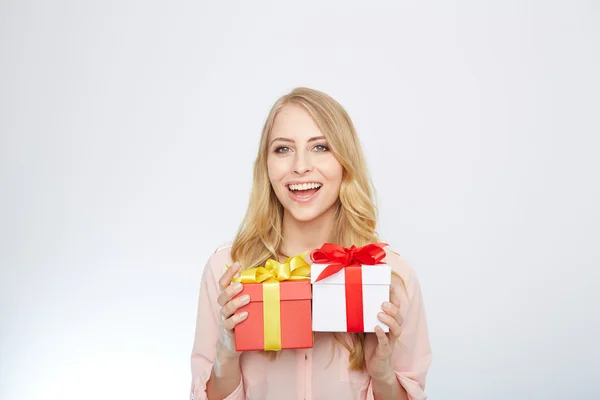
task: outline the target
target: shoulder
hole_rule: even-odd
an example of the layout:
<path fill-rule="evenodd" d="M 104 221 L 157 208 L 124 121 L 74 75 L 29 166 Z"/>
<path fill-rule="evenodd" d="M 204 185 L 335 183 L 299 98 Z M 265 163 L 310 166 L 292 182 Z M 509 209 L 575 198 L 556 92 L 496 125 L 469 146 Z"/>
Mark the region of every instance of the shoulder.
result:
<path fill-rule="evenodd" d="M 231 254 L 232 242 L 225 242 L 218 245 L 210 256 L 206 264 L 204 273 L 209 273 L 218 278 L 224 273 L 228 265 L 232 264 Z"/>
<path fill-rule="evenodd" d="M 413 297 L 416 291 L 420 291 L 418 279 L 415 269 L 408 263 L 402 255 L 389 246 L 385 248 L 386 256 L 383 261 L 385 263 L 391 266 L 393 272 L 401 278 L 409 298 Z"/>
<path fill-rule="evenodd" d="M 213 255 L 214 256 L 216 255 L 229 254 L 233 243 L 232 241 L 228 241 L 223 243 L 218 246 L 217 247 L 214 252 Z"/>

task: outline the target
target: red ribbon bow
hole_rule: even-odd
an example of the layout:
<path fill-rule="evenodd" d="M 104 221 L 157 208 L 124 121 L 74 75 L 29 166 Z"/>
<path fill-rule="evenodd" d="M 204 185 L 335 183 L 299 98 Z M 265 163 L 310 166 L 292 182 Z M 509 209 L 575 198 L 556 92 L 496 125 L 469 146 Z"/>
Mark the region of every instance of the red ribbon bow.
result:
<path fill-rule="evenodd" d="M 316 263 L 321 264 L 325 264 L 330 263 L 320 274 L 314 282 L 318 282 L 334 274 L 347 267 L 354 266 L 360 266 L 361 264 L 374 265 L 381 263 L 386 254 L 382 247 L 387 247 L 387 243 L 374 243 L 368 244 L 362 247 L 357 247 L 353 245 L 349 248 L 345 248 L 339 245 L 330 243 L 326 243 L 319 249 L 313 250 L 310 255 L 312 260 Z"/>
<path fill-rule="evenodd" d="M 319 275 L 315 281 L 315 283 L 337 273 L 343 269 L 345 274 L 346 318 L 347 332 L 364 332 L 363 300 L 362 285 L 362 275 L 361 264 L 373 265 L 379 264 L 386 254 L 383 248 L 388 245 L 384 243 L 373 243 L 358 248 L 353 245 L 349 248 L 345 248 L 337 244 L 325 243 L 320 249 L 314 250 L 310 253 L 311 258 L 315 263 L 322 264 L 330 263 Z"/>

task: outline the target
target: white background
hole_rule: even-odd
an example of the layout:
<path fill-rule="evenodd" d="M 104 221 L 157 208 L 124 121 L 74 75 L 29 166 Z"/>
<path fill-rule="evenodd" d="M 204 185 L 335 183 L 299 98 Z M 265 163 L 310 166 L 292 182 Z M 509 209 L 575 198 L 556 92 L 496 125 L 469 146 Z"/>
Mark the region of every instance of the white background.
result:
<path fill-rule="evenodd" d="M 590 399 L 600 397 L 599 368 L 600 168 L 600 5 L 594 1 L 400 2 L 309 2 L 53 1 L 3 0 L 0 4 L 0 399 L 187 399 L 190 382 L 189 362 L 202 266 L 217 245 L 232 238 L 245 210 L 260 130 L 273 101 L 296 86 L 310 86 L 328 92 L 345 106 L 356 123 L 378 192 L 382 238 L 393 245 L 417 271 L 424 294 L 434 356 L 427 387 L 431 399 Z"/>

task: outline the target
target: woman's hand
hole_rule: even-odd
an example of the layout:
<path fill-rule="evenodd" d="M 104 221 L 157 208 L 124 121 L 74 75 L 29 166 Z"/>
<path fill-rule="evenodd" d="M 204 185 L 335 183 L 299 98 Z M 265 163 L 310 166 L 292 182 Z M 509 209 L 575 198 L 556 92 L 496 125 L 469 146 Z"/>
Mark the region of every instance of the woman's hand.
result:
<path fill-rule="evenodd" d="M 364 349 L 366 368 L 373 381 L 384 382 L 393 382 L 397 379 L 393 368 L 392 357 L 392 353 L 401 333 L 402 318 L 399 311 L 400 301 L 392 286 L 390 286 L 390 302 L 384 302 L 382 305 L 383 312 L 378 314 L 378 319 L 383 323 L 389 327 L 389 333 L 386 334 L 380 326 L 376 326 L 375 333 L 367 333 L 365 336 Z"/>
<path fill-rule="evenodd" d="M 220 291 L 217 301 L 221 308 L 221 318 L 219 332 L 219 337 L 216 347 L 216 355 L 210 377 L 207 383 L 206 389 L 207 399 L 223 399 L 230 395 L 240 385 L 241 379 L 241 372 L 239 358 L 241 352 L 237 352 L 235 347 L 235 342 L 233 330 L 236 325 L 247 318 L 248 312 L 243 312 L 238 314 L 234 314 L 239 308 L 249 302 L 249 296 L 245 295 L 232 300 L 242 289 L 242 283 L 231 283 L 235 275 L 240 269 L 239 263 L 235 263 L 228 268 L 219 280 Z"/>
<path fill-rule="evenodd" d="M 217 359 L 225 360 L 239 357 L 241 353 L 236 351 L 234 335 L 233 331 L 236 325 L 245 320 L 248 315 L 247 311 L 238 314 L 234 314 L 239 308 L 249 303 L 250 299 L 248 295 L 245 295 L 232 300 L 232 298 L 239 294 L 242 290 L 242 283 L 232 283 L 232 280 L 240 269 L 240 265 L 236 262 L 230 267 L 225 272 L 219 280 L 220 293 L 217 299 L 218 304 L 221 305 L 221 326 L 217 348 Z"/>

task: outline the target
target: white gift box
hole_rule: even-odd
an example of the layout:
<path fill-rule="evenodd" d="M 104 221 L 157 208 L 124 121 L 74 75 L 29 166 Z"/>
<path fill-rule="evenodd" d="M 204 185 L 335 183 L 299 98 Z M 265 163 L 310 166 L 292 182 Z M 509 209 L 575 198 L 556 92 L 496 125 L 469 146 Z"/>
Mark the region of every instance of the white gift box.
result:
<path fill-rule="evenodd" d="M 382 311 L 382 303 L 389 300 L 389 293 L 391 282 L 391 268 L 388 264 L 365 265 L 358 267 L 347 267 L 332 275 L 315 283 L 315 281 L 328 264 L 311 264 L 311 280 L 313 292 L 312 305 L 312 316 L 313 332 L 348 332 L 346 302 L 346 268 L 353 268 L 361 269 L 362 285 L 363 320 L 364 332 L 373 332 L 378 324 L 386 333 L 390 329 L 378 319 L 378 313 Z"/>

